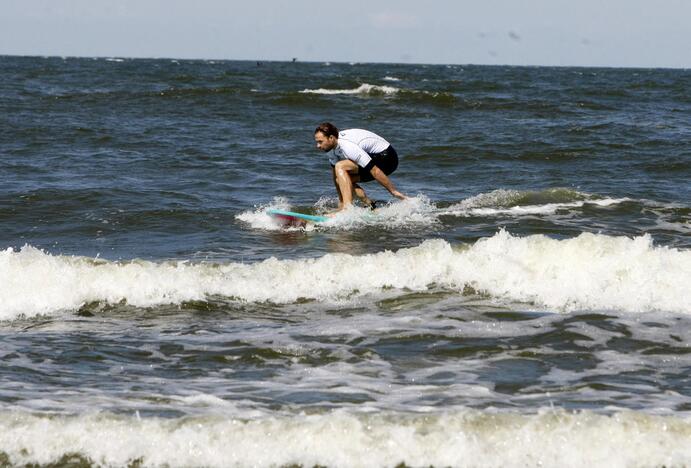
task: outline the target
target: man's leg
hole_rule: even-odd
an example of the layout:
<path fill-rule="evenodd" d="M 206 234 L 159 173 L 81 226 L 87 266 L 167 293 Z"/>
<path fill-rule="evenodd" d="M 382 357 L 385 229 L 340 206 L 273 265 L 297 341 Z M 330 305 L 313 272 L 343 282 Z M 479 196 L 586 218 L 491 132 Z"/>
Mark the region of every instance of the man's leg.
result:
<path fill-rule="evenodd" d="M 360 199 L 364 206 L 372 208 L 372 200 L 368 198 L 366 194 L 364 189 L 358 184 L 354 184 L 354 192 L 356 196 Z"/>
<path fill-rule="evenodd" d="M 337 193 L 339 199 L 339 203 L 338 208 L 339 210 L 343 208 L 343 201 L 342 197 L 338 183 L 335 166 L 332 166 L 332 172 L 333 180 Z"/>
<path fill-rule="evenodd" d="M 339 191 L 341 201 L 344 208 L 352 204 L 353 198 L 353 193 L 356 187 L 355 183 L 359 180 L 358 172 L 359 168 L 356 163 L 350 160 L 342 160 L 337 163 L 334 169 L 336 179 L 336 183 Z M 360 188 L 363 194 L 364 196 L 364 191 Z"/>

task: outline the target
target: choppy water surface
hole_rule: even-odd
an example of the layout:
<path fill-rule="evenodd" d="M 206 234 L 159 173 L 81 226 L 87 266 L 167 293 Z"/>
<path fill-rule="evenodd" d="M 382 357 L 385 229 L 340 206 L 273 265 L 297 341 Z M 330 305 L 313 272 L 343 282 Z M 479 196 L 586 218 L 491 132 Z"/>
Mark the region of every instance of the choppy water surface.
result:
<path fill-rule="evenodd" d="M 691 146 L 691 74 L 685 70 L 546 68 L 0 57 L 0 461 L 6 465 L 165 466 L 584 466 L 691 466 Z M 393 180 L 411 199 L 394 203 L 380 186 L 366 184 L 370 196 L 386 203 L 373 214 L 358 207 L 322 225 L 284 229 L 265 213 L 274 207 L 322 214 L 337 205 L 327 159 L 313 147 L 312 128 L 326 119 L 343 128 L 364 126 L 392 141 L 402 158 Z"/>

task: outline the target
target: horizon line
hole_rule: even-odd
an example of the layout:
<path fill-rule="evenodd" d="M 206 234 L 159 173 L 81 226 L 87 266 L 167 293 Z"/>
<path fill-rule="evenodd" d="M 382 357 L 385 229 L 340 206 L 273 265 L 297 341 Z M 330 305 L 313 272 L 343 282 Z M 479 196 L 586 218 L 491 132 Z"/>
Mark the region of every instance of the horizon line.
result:
<path fill-rule="evenodd" d="M 0 53 L 0 57 L 56 59 L 80 59 L 103 60 L 109 59 L 130 60 L 153 60 L 217 62 L 245 62 L 268 63 L 337 64 L 356 65 L 396 65 L 419 66 L 457 66 L 539 68 L 578 68 L 601 69 L 628 69 L 651 70 L 677 70 L 688 71 L 691 67 L 681 66 L 642 66 L 584 65 L 556 65 L 534 64 L 506 64 L 484 63 L 447 63 L 425 62 L 408 62 L 386 61 L 375 62 L 371 61 L 343 60 L 301 60 L 297 57 L 283 60 L 273 59 L 196 58 L 165 56 L 136 56 L 114 55 L 68 55 L 26 54 Z"/>

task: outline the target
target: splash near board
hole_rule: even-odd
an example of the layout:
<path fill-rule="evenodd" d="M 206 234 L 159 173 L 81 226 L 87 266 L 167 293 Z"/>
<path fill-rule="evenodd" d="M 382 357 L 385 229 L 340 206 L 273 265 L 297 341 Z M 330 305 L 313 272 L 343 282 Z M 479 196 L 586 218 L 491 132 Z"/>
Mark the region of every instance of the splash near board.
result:
<path fill-rule="evenodd" d="M 317 223 L 328 221 L 328 218 L 324 216 L 311 215 L 283 210 L 271 209 L 266 212 L 273 218 L 279 221 L 282 225 L 290 227 L 304 227 L 308 222 Z"/>

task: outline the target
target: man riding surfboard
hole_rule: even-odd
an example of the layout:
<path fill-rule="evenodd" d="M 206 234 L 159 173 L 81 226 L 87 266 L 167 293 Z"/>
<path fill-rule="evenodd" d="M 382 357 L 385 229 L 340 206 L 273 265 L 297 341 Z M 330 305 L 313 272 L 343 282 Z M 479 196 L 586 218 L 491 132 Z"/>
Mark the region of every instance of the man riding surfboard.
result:
<path fill-rule="evenodd" d="M 370 131 L 359 129 L 350 129 L 339 131 L 332 123 L 326 122 L 319 125 L 314 132 L 314 136 L 317 148 L 329 154 L 329 161 L 332 167 L 332 174 L 339 198 L 339 211 L 352 205 L 353 193 L 361 200 L 364 205 L 374 209 L 376 203 L 369 199 L 364 190 L 357 184 L 376 180 L 395 197 L 403 200 L 407 197 L 397 190 L 388 176 L 395 171 L 398 165 L 398 156 L 394 148 L 383 138 Z"/>

